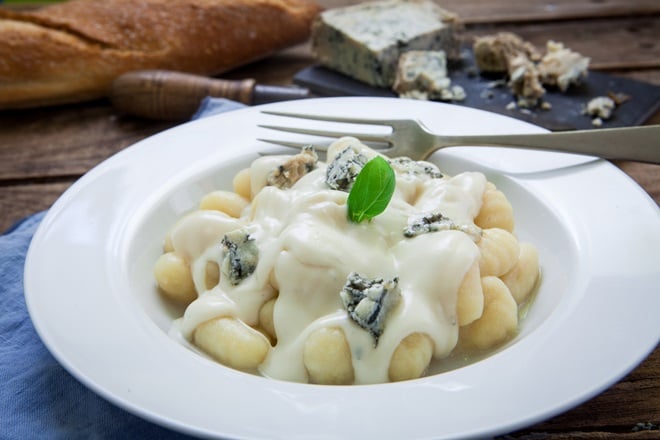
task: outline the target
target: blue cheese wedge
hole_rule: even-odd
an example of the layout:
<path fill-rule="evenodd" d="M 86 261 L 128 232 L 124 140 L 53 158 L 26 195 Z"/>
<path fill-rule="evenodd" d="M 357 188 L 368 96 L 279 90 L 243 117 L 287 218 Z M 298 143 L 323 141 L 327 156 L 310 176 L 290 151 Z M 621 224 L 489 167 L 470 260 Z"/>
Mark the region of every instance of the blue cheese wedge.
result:
<path fill-rule="evenodd" d="M 356 79 L 375 86 L 390 88 L 394 84 L 399 57 L 402 53 L 412 50 L 443 50 L 451 60 L 460 57 L 460 31 L 462 26 L 456 15 L 440 7 L 430 0 L 385 0 L 374 2 L 370 2 L 323 11 L 312 26 L 312 48 L 319 63 Z"/>
<path fill-rule="evenodd" d="M 349 316 L 354 322 L 373 336 L 376 344 L 385 327 L 386 318 L 392 309 L 400 302 L 401 296 L 397 276 L 391 279 L 375 278 L 366 278 L 354 272 L 348 276 L 346 284 L 340 292 L 340 296 Z"/>
<path fill-rule="evenodd" d="M 446 55 L 444 51 L 410 51 L 400 54 L 393 90 L 401 97 L 406 98 L 426 100 L 456 101 L 465 100 L 465 90 L 460 86 L 451 84 L 451 80 L 447 74 Z"/>

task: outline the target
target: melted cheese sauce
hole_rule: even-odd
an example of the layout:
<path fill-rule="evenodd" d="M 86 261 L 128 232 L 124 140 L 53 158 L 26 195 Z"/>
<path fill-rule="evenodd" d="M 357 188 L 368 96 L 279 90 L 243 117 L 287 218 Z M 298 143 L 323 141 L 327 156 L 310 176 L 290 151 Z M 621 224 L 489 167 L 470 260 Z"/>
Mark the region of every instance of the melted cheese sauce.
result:
<path fill-rule="evenodd" d="M 387 209 L 371 221 L 357 224 L 348 220 L 346 202 L 349 193 L 329 189 L 325 182 L 326 164 L 319 162 L 318 167 L 287 190 L 265 185 L 268 173 L 291 156 L 270 156 L 257 159 L 250 168 L 254 200 L 238 220 L 215 211 L 196 211 L 183 218 L 171 231 L 172 246 L 191 262 L 194 282 L 200 294 L 175 324 L 181 335 L 190 341 L 196 327 L 207 320 L 221 316 L 233 316 L 252 326 L 257 326 L 259 310 L 266 301 L 277 296 L 273 316 L 277 342 L 259 369 L 264 376 L 298 382 L 308 382 L 302 355 L 304 342 L 310 333 L 321 327 L 338 327 L 343 329 L 351 351 L 356 384 L 387 382 L 389 361 L 400 341 L 412 332 L 428 334 L 434 342 L 434 358 L 446 357 L 456 345 L 458 337 L 455 307 L 458 289 L 466 272 L 479 257 L 479 250 L 470 235 L 454 230 L 442 231 L 405 238 L 402 231 L 411 215 L 438 210 L 458 223 L 472 224 L 480 208 L 486 180 L 482 173 L 468 172 L 452 177 L 432 178 L 428 176 L 397 172 L 396 191 Z M 349 318 L 338 294 L 352 271 L 366 277 L 399 278 L 401 301 L 387 317 L 385 329 L 376 346 L 372 336 Z M 204 282 L 207 262 L 220 263 L 222 258 L 221 240 L 226 232 L 245 227 L 259 246 L 259 259 L 255 272 L 235 287 L 222 278 L 217 286 L 208 289 Z M 364 150 L 373 157 L 372 150 Z"/>

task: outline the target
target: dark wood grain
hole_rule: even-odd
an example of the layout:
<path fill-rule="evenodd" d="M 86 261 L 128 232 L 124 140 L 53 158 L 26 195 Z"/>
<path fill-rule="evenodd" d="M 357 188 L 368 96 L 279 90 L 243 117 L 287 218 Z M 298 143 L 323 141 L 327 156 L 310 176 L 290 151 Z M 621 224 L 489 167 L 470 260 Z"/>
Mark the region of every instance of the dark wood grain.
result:
<path fill-rule="evenodd" d="M 653 0 L 553 0 L 449 0 L 437 0 L 436 2 L 447 9 L 456 13 L 468 24 L 504 24 L 520 22 L 536 22 L 559 21 L 596 18 L 601 17 L 618 17 L 635 15 L 640 16 L 660 13 L 660 2 Z M 355 0 L 318 0 L 320 4 L 329 8 L 354 4 Z"/>
<path fill-rule="evenodd" d="M 78 178 L 100 162 L 141 139 L 176 125 L 125 116 L 114 110 L 106 100 L 76 105 L 0 113 L 0 232 L 27 215 L 46 209 Z M 466 37 L 506 30 L 516 32 L 541 47 L 550 39 L 555 39 L 592 58 L 592 68 L 660 85 L 660 0 L 443 0 L 438 3 L 460 14 L 466 23 Z M 648 358 L 616 384 L 584 403 L 550 419 L 502 437 L 508 439 L 660 439 L 660 350 L 656 349 Z M 240 79 L 251 77 L 268 84 L 290 84 L 294 73 L 313 62 L 309 44 L 304 44 L 227 73 L 223 78 Z M 634 179 L 656 203 L 660 203 L 660 166 L 630 162 L 617 162 L 617 166 Z M 355 3 L 355 0 L 320 0 L 327 7 Z M 660 123 L 660 111 L 649 119 L 648 123 Z"/>

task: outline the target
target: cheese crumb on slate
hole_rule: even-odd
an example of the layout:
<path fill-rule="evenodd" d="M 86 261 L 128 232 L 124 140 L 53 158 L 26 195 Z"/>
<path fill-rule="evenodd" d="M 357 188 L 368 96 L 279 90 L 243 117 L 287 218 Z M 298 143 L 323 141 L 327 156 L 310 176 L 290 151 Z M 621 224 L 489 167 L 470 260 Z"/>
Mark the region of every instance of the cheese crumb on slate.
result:
<path fill-rule="evenodd" d="M 516 98 L 518 107 L 534 107 L 538 105 L 544 107 L 542 99 L 546 92 L 546 86 L 557 87 L 561 92 L 565 92 L 573 85 L 577 85 L 587 76 L 590 59 L 565 47 L 562 43 L 547 41 L 546 52 L 542 57 L 536 50 L 533 45 L 514 34 L 505 32 L 492 35 L 475 38 L 473 49 L 477 68 L 482 72 L 496 72 L 505 73 L 509 80 L 508 84 Z"/>
<path fill-rule="evenodd" d="M 559 43 L 552 41 L 547 41 L 547 52 L 541 60 L 538 65 L 541 80 L 544 84 L 558 87 L 560 91 L 565 92 L 572 85 L 578 85 L 588 74 L 588 68 L 590 59 L 580 54 L 565 47 L 563 43 Z"/>
<path fill-rule="evenodd" d="M 401 97 L 406 98 L 426 100 L 459 101 L 464 100 L 466 96 L 463 87 L 456 85 L 452 85 L 447 73 L 446 55 L 444 51 L 409 51 L 402 54 L 399 59 L 393 90 Z"/>
<path fill-rule="evenodd" d="M 509 73 L 511 68 L 510 63 L 512 59 L 519 55 L 521 55 L 533 62 L 540 61 L 541 55 L 531 43 L 525 41 L 515 34 L 508 32 L 501 32 L 494 35 L 482 36 L 475 39 L 473 46 L 475 61 L 479 70 L 483 72 L 488 72 Z"/>
<path fill-rule="evenodd" d="M 610 118 L 616 106 L 615 101 L 609 97 L 605 96 L 600 96 L 590 100 L 587 104 L 584 113 L 592 117 L 592 124 L 595 126 L 601 126 L 604 120 L 606 120 Z"/>

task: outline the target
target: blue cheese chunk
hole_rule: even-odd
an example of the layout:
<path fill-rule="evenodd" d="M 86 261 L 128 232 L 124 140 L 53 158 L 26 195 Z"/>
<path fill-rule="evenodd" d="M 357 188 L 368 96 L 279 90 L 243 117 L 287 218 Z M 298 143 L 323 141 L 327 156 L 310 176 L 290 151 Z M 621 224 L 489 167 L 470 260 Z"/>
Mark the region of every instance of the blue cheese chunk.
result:
<path fill-rule="evenodd" d="M 509 61 L 509 87 L 518 99 L 518 106 L 523 108 L 536 106 L 545 94 L 546 91 L 541 82 L 538 68 L 531 60 L 522 54 L 518 54 Z"/>
<path fill-rule="evenodd" d="M 328 166 L 326 170 L 326 184 L 332 189 L 349 192 L 357 176 L 369 160 L 367 157 L 350 146 L 348 146 L 338 154 Z"/>
<path fill-rule="evenodd" d="M 564 46 L 564 44 L 552 41 L 547 41 L 547 51 L 538 65 L 538 68 L 543 84 L 555 86 L 564 93 L 571 85 L 578 85 L 588 74 L 588 70 L 590 59 Z"/>
<path fill-rule="evenodd" d="M 600 96 L 592 99 L 587 103 L 584 113 L 592 117 L 592 124 L 595 126 L 601 126 L 604 120 L 606 120 L 610 118 L 616 106 L 616 102 L 608 96 Z"/>
<path fill-rule="evenodd" d="M 409 217 L 407 226 L 404 230 L 404 236 L 410 238 L 427 233 L 449 230 L 455 230 L 463 232 L 469 236 L 473 241 L 477 242 L 481 239 L 482 232 L 480 228 L 472 224 L 458 224 L 449 218 L 438 212 L 420 214 Z"/>
<path fill-rule="evenodd" d="M 354 272 L 348 276 L 346 284 L 340 292 L 340 296 L 350 318 L 358 325 L 369 332 L 374 337 L 376 345 L 384 330 L 386 318 L 391 310 L 400 302 L 401 296 L 397 277 L 386 280 L 382 278 L 365 278 Z"/>
<path fill-rule="evenodd" d="M 501 32 L 496 34 L 476 37 L 473 44 L 473 51 L 476 65 L 480 72 L 493 72 L 510 73 L 512 69 L 511 62 L 515 57 L 521 55 L 533 62 L 537 62 L 541 59 L 541 55 L 532 44 L 524 40 L 517 35 L 509 32 Z"/>
<path fill-rule="evenodd" d="M 401 174 L 409 174 L 418 177 L 424 176 L 430 178 L 442 178 L 443 175 L 435 164 L 424 161 L 415 161 L 406 157 L 398 157 L 390 160 L 390 164 L 395 171 Z"/>
<path fill-rule="evenodd" d="M 271 186 L 275 186 L 281 189 L 291 188 L 299 179 L 316 168 L 318 163 L 318 157 L 312 145 L 303 148 L 300 154 L 295 155 L 279 166 L 275 169 L 271 171 L 267 177 L 267 184 Z"/>
<path fill-rule="evenodd" d="M 452 84 L 447 72 L 446 55 L 444 51 L 409 51 L 402 54 L 399 59 L 393 90 L 401 97 L 406 98 L 428 100 L 456 101 L 465 100 L 465 90 L 460 86 Z"/>
<path fill-rule="evenodd" d="M 224 235 L 221 244 L 223 247 L 223 259 L 221 265 L 221 270 L 222 276 L 229 280 L 231 285 L 238 285 L 242 281 L 253 273 L 257 265 L 259 252 L 255 241 L 244 229 L 238 229 Z"/>
<path fill-rule="evenodd" d="M 312 48 L 317 59 L 321 64 L 359 80 L 375 86 L 390 88 L 394 83 L 398 61 L 401 54 L 410 50 L 444 50 L 451 60 L 460 57 L 460 39 L 459 32 L 462 26 L 456 15 L 440 7 L 430 0 L 384 0 L 328 10 L 321 13 L 312 27 Z"/>

